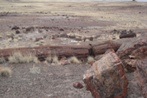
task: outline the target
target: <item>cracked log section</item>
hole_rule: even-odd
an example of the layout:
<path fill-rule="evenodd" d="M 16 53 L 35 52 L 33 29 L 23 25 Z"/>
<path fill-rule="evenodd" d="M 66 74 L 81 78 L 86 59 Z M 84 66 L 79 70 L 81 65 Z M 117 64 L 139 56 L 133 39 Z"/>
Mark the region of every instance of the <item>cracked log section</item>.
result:
<path fill-rule="evenodd" d="M 129 42 L 125 44 L 121 44 L 123 45 L 118 49 L 117 53 L 121 59 L 125 68 L 127 72 L 134 72 L 134 73 L 136 77 L 136 79 L 139 85 L 141 90 L 144 97 L 145 98 L 147 98 L 147 37 L 145 36 L 143 37 L 139 37 L 134 40 L 132 40 Z"/>
<path fill-rule="evenodd" d="M 118 48 L 117 54 L 120 58 L 122 61 L 123 62 L 124 66 L 128 72 L 131 72 L 136 70 L 136 64 L 138 61 L 139 60 L 144 58 L 147 57 L 147 37 L 138 37 L 134 39 L 133 39 L 126 43 L 123 43 L 119 49 Z"/>
<path fill-rule="evenodd" d="M 127 89 L 128 81 L 127 81 L 123 67 L 123 65 L 121 61 L 117 55 L 117 54 L 111 51 L 103 56 L 100 60 L 96 61 L 92 66 L 84 75 L 84 82 L 86 85 L 87 90 L 90 90 L 94 98 L 123 98 L 125 97 L 127 93 Z"/>
<path fill-rule="evenodd" d="M 134 73 L 136 77 L 136 79 L 142 91 L 142 93 L 144 97 L 145 98 L 147 98 L 147 36 L 143 36 L 145 37 L 137 37 L 136 39 L 132 39 L 127 43 L 122 44 L 120 48 L 118 49 L 117 53 L 120 58 L 122 61 L 125 68 L 127 72 L 134 72 Z"/>
<path fill-rule="evenodd" d="M 80 45 L 67 45 L 51 46 L 43 46 L 33 47 L 17 48 L 1 49 L 0 50 L 0 57 L 4 57 L 7 58 L 11 55 L 16 52 L 19 52 L 23 54 L 31 53 L 31 54 L 35 55 L 40 59 L 38 60 L 43 60 L 49 55 L 56 55 L 60 57 L 66 57 L 75 56 L 79 58 L 85 58 L 89 56 L 90 55 L 94 55 L 101 54 L 105 53 L 106 50 L 111 49 L 117 50 L 120 46 L 122 44 L 111 41 L 103 41 L 101 42 L 97 42 L 97 44 L 93 43 L 89 44 L 90 43 L 84 43 Z"/>
<path fill-rule="evenodd" d="M 141 87 L 142 93 L 144 97 L 145 98 L 147 98 L 147 56 L 146 58 L 138 61 L 136 65 L 136 72 L 134 73 L 137 79 L 136 79 L 140 87 Z"/>

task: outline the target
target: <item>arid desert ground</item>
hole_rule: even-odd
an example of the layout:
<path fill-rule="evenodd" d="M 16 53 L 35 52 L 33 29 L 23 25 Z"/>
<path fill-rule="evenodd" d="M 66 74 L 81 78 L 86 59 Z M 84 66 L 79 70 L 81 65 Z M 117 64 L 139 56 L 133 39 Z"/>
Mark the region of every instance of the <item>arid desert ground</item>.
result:
<path fill-rule="evenodd" d="M 36 0 L 5 0 L 0 0 L 0 51 L 6 49 L 32 47 L 37 47 L 55 45 L 75 45 L 79 46 L 83 43 L 89 43 L 93 41 L 118 40 L 120 36 L 118 32 L 113 31 L 121 31 L 125 30 L 128 31 L 130 30 L 136 33 L 137 37 L 147 35 L 147 3 L 139 2 L 78 2 L 52 2 Z M 74 58 L 69 57 L 71 62 L 67 64 L 63 65 L 59 61 L 57 56 L 50 56 L 46 59 L 40 62 L 35 55 L 31 54 L 23 55 L 17 51 L 6 59 L 2 57 L 0 59 L 0 72 L 2 67 L 11 68 L 7 69 L 9 77 L 0 76 L 0 98 L 93 98 L 90 92 L 86 90 L 85 86 L 81 89 L 74 88 L 72 83 L 79 82 L 84 86 L 83 79 L 83 75 L 87 69 L 91 67 L 87 60 L 78 60 Z M 127 73 L 127 77 L 129 82 L 128 89 L 127 98 L 144 98 L 136 82 L 133 77 L 134 73 Z M 49 60 L 52 59 L 52 62 Z"/>

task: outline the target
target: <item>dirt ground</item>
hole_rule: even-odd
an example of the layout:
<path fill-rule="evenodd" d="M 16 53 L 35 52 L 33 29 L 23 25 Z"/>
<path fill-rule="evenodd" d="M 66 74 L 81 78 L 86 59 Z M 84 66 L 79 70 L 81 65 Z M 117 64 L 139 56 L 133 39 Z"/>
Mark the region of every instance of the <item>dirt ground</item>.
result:
<path fill-rule="evenodd" d="M 82 83 L 83 85 L 82 79 L 84 71 L 88 68 L 88 65 L 74 65 L 74 64 L 62 66 L 55 65 L 53 66 L 44 64 L 40 63 L 42 64 L 25 64 L 7 65 L 4 66 L 11 66 L 13 73 L 11 77 L 9 78 L 1 78 L 0 81 L 0 98 L 92 98 L 90 93 L 84 88 L 82 89 L 77 89 L 73 87 L 73 83 L 77 82 L 77 81 Z"/>
<path fill-rule="evenodd" d="M 80 45 L 81 41 L 82 43 L 85 37 L 88 43 L 90 37 L 96 38 L 92 40 L 118 39 L 118 34 L 111 33 L 114 29 L 119 30 L 133 30 L 139 36 L 142 34 L 146 34 L 147 26 L 147 3 L 127 2 L 119 3 L 121 2 L 113 3 L 105 3 L 87 2 L 83 3 L 53 2 L 41 2 L 37 3 L 25 2 L 12 2 L 14 3 L 6 2 L 1 2 L 0 5 L 0 48 L 3 49 L 7 48 L 28 47 L 38 46 L 42 45 L 71 44 L 75 44 Z M 0 66 L 7 66 L 11 67 L 13 72 L 10 78 L 0 78 L 0 98 L 63 98 L 92 98 L 90 92 L 86 91 L 85 87 L 82 89 L 77 89 L 73 87 L 73 82 L 80 82 L 83 84 L 82 80 L 84 72 L 91 66 L 84 64 L 71 64 L 63 66 L 59 66 L 41 63 L 37 64 L 13 64 L 5 63 Z M 131 89 L 128 94 L 128 98 L 143 98 L 139 92 L 135 95 L 134 95 L 138 90 L 134 91 Z M 19 27 L 19 29 L 14 29 L 15 26 Z M 133 84 L 128 87 L 134 86 Z"/>
<path fill-rule="evenodd" d="M 96 3 L 92 2 L 86 3 L 62 3 L 64 2 L 56 3 L 11 3 L 5 2 L 0 4 L 0 36 L 1 44 L 0 42 L 1 48 L 18 47 L 29 46 L 29 47 L 33 46 L 53 44 L 66 44 L 67 42 L 72 44 L 73 43 L 80 43 L 83 38 L 99 36 L 96 40 L 103 39 L 111 39 L 112 36 L 110 36 L 104 35 L 115 29 L 120 30 L 134 30 L 135 33 L 139 33 L 139 34 L 146 31 L 147 25 L 147 15 L 146 17 L 147 11 L 145 10 L 147 7 L 147 3 L 125 2 L 127 3 Z M 54 40 L 53 40 L 52 36 L 58 36 L 63 34 L 66 34 L 75 36 L 80 37 L 81 40 L 70 39 L 65 37 L 59 37 Z M 19 29 L 20 34 L 16 34 L 16 31 L 11 29 L 15 26 L 17 26 L 21 29 Z M 33 27 L 36 28 L 28 32 L 27 33 L 25 29 L 29 27 Z M 102 38 L 100 35 L 103 34 Z M 36 39 L 41 39 L 37 41 L 36 40 Z"/>

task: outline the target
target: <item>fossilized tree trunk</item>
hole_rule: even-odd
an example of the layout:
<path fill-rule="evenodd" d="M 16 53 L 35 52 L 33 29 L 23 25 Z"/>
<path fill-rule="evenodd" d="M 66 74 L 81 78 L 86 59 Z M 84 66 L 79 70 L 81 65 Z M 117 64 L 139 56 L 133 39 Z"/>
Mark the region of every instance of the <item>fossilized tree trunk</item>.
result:
<path fill-rule="evenodd" d="M 121 61 L 117 55 L 113 52 L 108 52 L 110 53 L 105 54 L 101 59 L 95 62 L 89 70 L 88 69 L 84 75 L 84 83 L 85 83 L 87 88 L 92 94 L 94 98 L 125 98 L 127 93 L 127 84 L 128 84 L 123 67 L 123 65 Z"/>
<path fill-rule="evenodd" d="M 6 58 L 13 54 L 15 52 L 19 52 L 23 54 L 30 53 L 35 55 L 39 58 L 45 59 L 43 58 L 45 58 L 49 55 L 56 55 L 60 57 L 64 56 L 66 57 L 75 56 L 79 58 L 85 58 L 89 56 L 90 55 L 97 55 L 105 53 L 107 49 L 112 49 L 117 50 L 120 46 L 122 44 L 119 44 L 113 41 L 104 41 L 100 42 L 96 42 L 98 43 L 91 42 L 90 44 L 88 43 L 84 43 L 80 45 L 67 45 L 51 46 L 47 45 L 47 46 L 29 47 L 19 48 L 0 49 L 0 57 L 6 57 Z"/>

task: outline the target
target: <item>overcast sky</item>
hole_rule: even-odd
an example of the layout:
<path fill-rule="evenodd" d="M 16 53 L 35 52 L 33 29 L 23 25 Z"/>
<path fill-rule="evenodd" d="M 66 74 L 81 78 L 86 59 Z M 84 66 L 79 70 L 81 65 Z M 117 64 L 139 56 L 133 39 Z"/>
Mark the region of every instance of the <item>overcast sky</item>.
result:
<path fill-rule="evenodd" d="M 49 1 L 66 1 L 73 2 L 76 1 L 74 2 L 80 1 L 78 2 L 85 1 L 107 1 L 111 2 L 120 1 L 132 1 L 134 0 L 46 0 Z M 147 0 L 136 0 L 134 1 L 146 2 L 147 2 Z"/>
<path fill-rule="evenodd" d="M 42 2 L 84 2 L 97 1 L 103 1 L 106 2 L 104 1 L 108 2 L 106 1 L 111 2 L 124 1 L 124 2 L 127 1 L 132 1 L 134 0 L 22 0 L 19 1 L 27 2 L 39 2 L 37 1 Z M 147 2 L 147 0 L 136 0 L 134 1 L 142 2 Z M 7 1 L 18 1 L 20 0 L 6 0 Z M 4 0 L 0 0 L 1 1 L 6 1 Z"/>
<path fill-rule="evenodd" d="M 134 0 L 42 0 L 44 1 L 62 1 L 75 2 L 79 1 L 80 2 L 85 1 L 89 2 L 90 1 L 107 1 L 111 2 L 120 1 L 132 1 Z M 147 0 L 136 0 L 134 1 L 146 2 L 147 2 Z M 43 1 L 41 0 L 39 0 L 41 1 Z M 34 0 L 34 1 L 35 1 L 36 0 Z"/>

